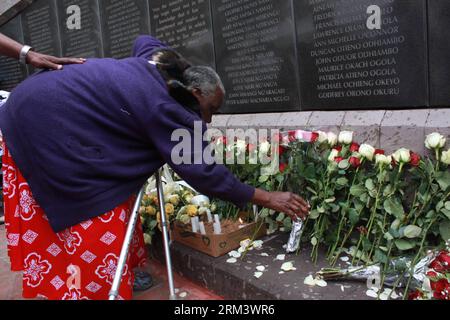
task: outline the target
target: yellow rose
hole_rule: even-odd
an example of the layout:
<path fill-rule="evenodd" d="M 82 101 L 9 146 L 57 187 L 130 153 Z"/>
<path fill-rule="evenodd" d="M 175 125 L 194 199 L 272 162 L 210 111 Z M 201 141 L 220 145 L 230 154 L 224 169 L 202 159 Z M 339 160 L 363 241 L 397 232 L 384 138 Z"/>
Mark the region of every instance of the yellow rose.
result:
<path fill-rule="evenodd" d="M 153 206 L 149 206 L 147 207 L 146 208 L 146 214 L 148 214 L 150 216 L 154 216 L 156 214 L 156 210 Z"/>
<path fill-rule="evenodd" d="M 190 205 L 186 207 L 186 213 L 191 217 L 195 217 L 196 215 L 197 217 L 198 211 L 197 207 L 193 205 Z"/>
<path fill-rule="evenodd" d="M 165 207 L 166 215 L 169 216 L 173 215 L 175 211 L 174 205 L 171 203 L 169 203 L 165 205 Z"/>
<path fill-rule="evenodd" d="M 168 198 L 169 203 L 170 203 L 175 206 L 178 206 L 180 202 L 180 197 L 177 195 L 173 195 Z"/>
<path fill-rule="evenodd" d="M 146 207 L 145 206 L 141 206 L 139 209 L 139 214 L 142 215 L 146 214 Z"/>

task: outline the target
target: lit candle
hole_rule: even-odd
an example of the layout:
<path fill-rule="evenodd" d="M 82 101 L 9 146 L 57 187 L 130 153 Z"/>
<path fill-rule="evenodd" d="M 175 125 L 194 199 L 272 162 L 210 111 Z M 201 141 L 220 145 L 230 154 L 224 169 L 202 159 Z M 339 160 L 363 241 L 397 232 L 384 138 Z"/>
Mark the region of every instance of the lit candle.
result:
<path fill-rule="evenodd" d="M 192 217 L 191 219 L 192 231 L 193 233 L 197 233 L 198 231 L 198 225 L 197 225 L 195 217 Z"/>
<path fill-rule="evenodd" d="M 202 235 L 206 235 L 206 231 L 205 226 L 203 222 L 200 222 L 199 225 L 200 232 Z"/>

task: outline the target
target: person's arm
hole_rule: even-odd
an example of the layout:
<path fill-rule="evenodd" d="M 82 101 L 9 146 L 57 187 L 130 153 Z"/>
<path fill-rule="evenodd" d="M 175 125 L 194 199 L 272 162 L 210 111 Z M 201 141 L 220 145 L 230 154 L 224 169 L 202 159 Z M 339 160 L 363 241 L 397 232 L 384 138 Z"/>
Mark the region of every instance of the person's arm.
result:
<path fill-rule="evenodd" d="M 172 151 L 179 143 L 179 141 L 172 141 L 172 133 L 178 129 L 183 129 L 193 140 L 194 136 L 194 121 L 201 121 L 186 111 L 180 106 L 174 104 L 172 105 L 162 105 L 158 106 L 158 112 L 154 112 L 148 125 L 148 133 L 151 140 L 165 162 L 169 164 L 176 173 L 197 190 L 206 195 L 219 198 L 223 200 L 232 202 L 239 207 L 243 207 L 250 202 L 264 207 L 288 214 L 295 220 L 297 217 L 306 218 L 309 213 L 309 205 L 300 196 L 287 192 L 267 192 L 247 185 L 242 183 L 223 165 L 194 164 L 195 151 L 183 150 L 190 153 L 185 157 L 191 160 L 191 164 L 174 164 L 172 157 Z M 207 143 L 202 143 L 202 150 L 197 150 L 203 153 Z M 207 126 L 203 122 L 203 133 Z M 195 142 L 191 141 L 191 147 L 193 148 Z M 203 156 L 198 153 L 197 156 Z"/>
<path fill-rule="evenodd" d="M 86 60 L 82 58 L 60 58 L 48 55 L 41 54 L 33 51 L 29 51 L 27 55 L 26 62 L 36 68 L 42 69 L 46 69 L 61 70 L 65 64 L 83 64 Z M 8 56 L 15 59 L 19 59 L 21 50 L 24 46 L 10 38 L 0 33 L 0 55 Z"/>

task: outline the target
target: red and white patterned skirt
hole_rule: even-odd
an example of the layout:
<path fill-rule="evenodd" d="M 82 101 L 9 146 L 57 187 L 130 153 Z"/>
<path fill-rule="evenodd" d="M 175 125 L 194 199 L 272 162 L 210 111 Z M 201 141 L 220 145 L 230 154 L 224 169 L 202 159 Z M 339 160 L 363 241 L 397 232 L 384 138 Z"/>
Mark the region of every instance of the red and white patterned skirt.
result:
<path fill-rule="evenodd" d="M 10 258 L 12 271 L 23 271 L 23 297 L 29 299 L 43 297 L 52 300 L 106 300 L 110 291 L 127 226 L 133 204 L 134 197 L 107 213 L 58 233 L 53 231 L 44 212 L 36 202 L 27 183 L 16 166 L 5 145 L 3 145 L 4 150 L 2 170 L 3 174 L 3 182 L 5 221 L 8 246 L 8 254 Z M 145 264 L 147 254 L 145 249 L 141 224 L 136 229 L 119 291 L 119 298 L 127 300 L 132 299 L 133 268 Z"/>

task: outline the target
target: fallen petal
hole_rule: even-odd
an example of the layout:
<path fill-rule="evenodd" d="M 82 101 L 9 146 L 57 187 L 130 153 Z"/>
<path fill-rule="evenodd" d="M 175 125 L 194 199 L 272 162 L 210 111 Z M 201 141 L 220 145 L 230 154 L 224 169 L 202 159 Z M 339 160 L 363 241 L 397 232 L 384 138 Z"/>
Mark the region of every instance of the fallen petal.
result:
<path fill-rule="evenodd" d="M 262 272 L 255 272 L 254 275 L 255 278 L 259 279 L 263 274 Z"/>
<path fill-rule="evenodd" d="M 348 262 L 349 261 L 349 257 L 341 257 L 340 260 L 344 262 Z"/>
<path fill-rule="evenodd" d="M 369 289 L 371 290 L 367 290 L 366 293 L 366 295 L 370 297 L 375 298 L 375 299 L 379 297 L 378 296 L 377 292 L 374 292 L 376 291 Z"/>
<path fill-rule="evenodd" d="M 263 272 L 267 269 L 263 266 L 259 266 L 255 268 L 260 272 Z"/>
<path fill-rule="evenodd" d="M 285 254 L 281 254 L 277 256 L 275 260 L 276 261 L 284 261 L 286 256 Z"/>
<path fill-rule="evenodd" d="M 261 256 L 266 257 L 270 256 L 266 253 L 261 253 Z"/>
<path fill-rule="evenodd" d="M 241 253 L 237 251 L 231 251 L 229 254 L 229 256 L 235 258 L 239 258 L 241 257 Z"/>
<path fill-rule="evenodd" d="M 237 259 L 235 258 L 231 258 L 229 259 L 225 262 L 232 264 L 236 263 L 237 261 Z"/>
<path fill-rule="evenodd" d="M 323 280 L 319 279 L 321 280 L 316 280 L 316 285 L 320 287 L 325 287 L 327 286 L 327 282 Z"/>
<path fill-rule="evenodd" d="M 314 286 L 316 285 L 316 281 L 311 274 L 310 276 L 306 277 L 304 281 L 304 284 L 310 286 Z"/>
<path fill-rule="evenodd" d="M 185 292 L 183 292 L 179 294 L 180 299 L 181 298 L 183 298 L 187 297 L 187 293 Z"/>
<path fill-rule="evenodd" d="M 288 262 L 284 263 L 281 267 L 282 270 L 286 272 L 296 270 L 294 267 L 292 262 Z"/>

